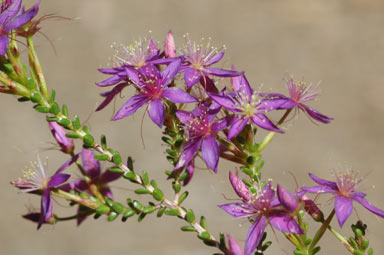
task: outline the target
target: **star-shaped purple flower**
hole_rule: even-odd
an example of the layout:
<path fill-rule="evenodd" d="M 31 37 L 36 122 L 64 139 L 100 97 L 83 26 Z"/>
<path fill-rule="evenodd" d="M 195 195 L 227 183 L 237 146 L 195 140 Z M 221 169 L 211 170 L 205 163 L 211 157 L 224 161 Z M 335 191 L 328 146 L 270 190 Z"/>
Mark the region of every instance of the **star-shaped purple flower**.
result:
<path fill-rule="evenodd" d="M 232 77 L 241 75 L 241 73 L 236 71 L 227 70 L 216 68 L 211 68 L 210 66 L 220 61 L 224 57 L 224 52 L 216 48 L 211 46 L 210 41 L 205 45 L 190 40 L 188 36 L 186 36 L 186 44 L 184 48 L 183 53 L 184 59 L 186 64 L 182 66 L 179 72 L 185 72 L 184 77 L 186 83 L 188 88 L 192 87 L 194 85 L 199 81 L 208 91 L 213 92 L 218 92 L 213 82 L 209 76 L 211 75 L 221 77 Z"/>
<path fill-rule="evenodd" d="M 187 165 L 192 160 L 199 150 L 201 148 L 203 158 L 208 167 L 216 173 L 219 159 L 219 147 L 216 141 L 217 133 L 227 127 L 227 120 L 225 119 L 218 121 L 214 119 L 218 111 L 210 109 L 206 105 L 201 105 L 191 112 L 184 111 L 180 110 L 176 112 L 176 115 L 183 125 L 188 134 L 188 139 L 181 155 L 175 169 L 179 169 Z"/>
<path fill-rule="evenodd" d="M 94 159 L 94 154 L 91 150 L 83 149 L 80 154 L 82 161 L 82 166 L 84 171 L 91 179 L 90 184 L 88 184 L 85 180 L 81 179 L 75 180 L 63 185 L 57 188 L 68 192 L 71 190 L 78 192 L 86 192 L 91 195 L 90 186 L 91 185 L 96 185 L 101 194 L 110 198 L 113 199 L 112 193 L 110 188 L 108 187 L 108 183 L 116 180 L 123 175 L 119 173 L 112 172 L 108 170 L 102 173 L 101 172 L 99 161 Z M 86 215 L 85 217 L 80 217 L 76 220 L 78 225 L 86 219 Z M 78 213 L 81 216 L 81 211 L 79 206 Z"/>
<path fill-rule="evenodd" d="M 139 89 L 139 93 L 128 100 L 118 111 L 114 117 L 113 120 L 121 119 L 131 115 L 137 111 L 141 107 L 145 104 L 149 104 L 148 113 L 152 121 L 160 127 L 162 127 L 164 119 L 164 106 L 162 101 L 166 99 L 175 103 L 188 103 L 197 102 L 198 100 L 180 88 L 168 87 L 176 75 L 181 64 L 181 60 L 177 59 L 167 66 L 164 70 L 160 71 L 153 65 L 148 65 L 139 69 L 139 73 L 126 68 L 126 71 L 130 73 L 131 79 L 134 85 Z"/>
<path fill-rule="evenodd" d="M 78 159 L 78 154 L 63 164 L 51 177 L 47 177 L 42 163 L 39 156 L 37 163 L 32 164 L 30 168 L 25 171 L 24 175 L 24 179 L 15 180 L 10 183 L 24 192 L 41 194 L 41 209 L 40 216 L 37 229 L 39 229 L 43 223 L 47 222 L 52 217 L 53 213 L 52 211 L 53 207 L 51 194 L 51 190 L 62 184 L 68 180 L 70 176 L 69 174 L 63 174 L 62 172 L 70 165 Z"/>
<path fill-rule="evenodd" d="M 290 109 L 294 108 L 302 111 L 306 113 L 310 117 L 315 120 L 327 124 L 334 118 L 322 114 L 314 109 L 304 104 L 313 100 L 319 96 L 319 94 L 316 90 L 317 86 L 299 81 L 295 81 L 291 76 L 285 80 L 285 85 L 287 88 L 290 96 L 288 97 L 284 95 L 276 93 L 260 93 L 260 95 L 264 97 L 263 104 L 264 104 L 263 108 L 267 111 L 273 110 Z"/>
<path fill-rule="evenodd" d="M 270 131 L 283 132 L 271 121 L 268 118 L 265 114 L 264 105 L 260 100 L 257 92 L 252 89 L 249 84 L 244 74 L 240 76 L 232 78 L 234 92 L 226 94 L 227 95 L 221 94 L 208 93 L 209 96 L 218 104 L 231 111 L 235 113 L 234 119 L 232 121 L 228 133 L 228 139 L 235 137 L 243 130 L 246 124 L 250 121 L 260 127 Z"/>
<path fill-rule="evenodd" d="M 335 173 L 336 177 L 336 181 L 334 182 L 321 179 L 310 173 L 309 175 L 312 180 L 319 184 L 318 186 L 308 187 L 303 187 L 301 191 L 318 194 L 323 193 L 328 193 L 332 194 L 335 198 L 334 208 L 340 227 L 342 227 L 347 219 L 352 214 L 353 208 L 353 201 L 360 203 L 364 207 L 371 212 L 383 218 L 384 218 L 384 211 L 375 207 L 369 202 L 365 198 L 366 194 L 358 191 L 355 189 L 359 186 L 363 179 L 359 177 L 355 172 L 351 170 L 347 170 L 346 172 L 341 172 Z"/>
<path fill-rule="evenodd" d="M 244 250 L 245 255 L 251 255 L 259 244 L 264 232 L 267 223 L 269 223 L 275 228 L 283 232 L 301 234 L 303 233 L 295 219 L 290 214 L 290 208 L 285 208 L 286 203 L 291 205 L 292 199 L 286 194 L 278 199 L 285 199 L 289 197 L 289 201 L 279 201 L 275 195 L 275 191 L 273 190 L 271 182 L 268 182 L 263 189 L 259 188 L 256 197 L 250 192 L 248 188 L 239 177 L 230 172 L 229 177 L 232 185 L 235 191 L 243 201 L 239 203 L 231 203 L 218 206 L 234 218 L 241 218 L 248 217 L 252 219 L 254 223 L 253 223 L 248 232 Z"/>
<path fill-rule="evenodd" d="M 28 22 L 38 14 L 40 0 L 35 3 L 33 7 L 25 11 L 21 8 L 22 0 L 6 0 L 8 1 L 3 1 L 0 10 L 0 55 L 5 55 L 8 47 L 9 41 L 8 36 L 11 30 L 17 29 L 22 26 Z"/>

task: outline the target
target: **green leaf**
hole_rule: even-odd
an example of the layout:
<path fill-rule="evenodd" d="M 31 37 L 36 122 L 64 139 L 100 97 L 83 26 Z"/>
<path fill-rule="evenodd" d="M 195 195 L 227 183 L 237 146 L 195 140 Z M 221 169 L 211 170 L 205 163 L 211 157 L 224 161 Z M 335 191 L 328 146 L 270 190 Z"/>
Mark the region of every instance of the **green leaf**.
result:
<path fill-rule="evenodd" d="M 151 182 L 150 182 L 152 186 L 156 189 L 158 188 L 158 185 L 156 181 L 155 180 L 151 180 Z"/>
<path fill-rule="evenodd" d="M 26 97 L 22 97 L 18 98 L 18 101 L 21 102 L 25 102 L 30 100 L 30 98 Z"/>
<path fill-rule="evenodd" d="M 152 194 L 154 199 L 158 201 L 163 201 L 164 199 L 164 195 L 162 191 L 163 190 L 161 190 L 157 188 L 157 189 L 154 190 Z"/>
<path fill-rule="evenodd" d="M 186 217 L 187 221 L 192 224 L 195 223 L 195 217 L 194 213 L 192 209 L 189 209 L 187 212 Z"/>
<path fill-rule="evenodd" d="M 101 145 L 104 150 L 108 149 L 107 148 L 107 145 L 106 136 L 102 134 L 101 137 Z"/>
<path fill-rule="evenodd" d="M 107 220 L 109 221 L 107 222 L 112 222 L 113 221 L 117 218 L 119 214 L 115 212 L 111 212 L 108 216 Z"/>
<path fill-rule="evenodd" d="M 124 173 L 123 177 L 132 181 L 136 182 L 136 174 L 133 172 L 127 172 L 125 173 Z"/>
<path fill-rule="evenodd" d="M 200 225 L 205 229 L 207 229 L 207 224 L 206 220 L 204 216 L 201 216 L 200 221 Z"/>
<path fill-rule="evenodd" d="M 41 106 L 39 105 L 35 107 L 35 110 L 41 113 L 49 113 L 50 109 L 50 108 L 46 106 Z"/>
<path fill-rule="evenodd" d="M 165 214 L 171 216 L 179 216 L 180 214 L 179 210 L 177 209 L 169 209 L 165 211 Z"/>
<path fill-rule="evenodd" d="M 57 123 L 62 126 L 64 127 L 68 127 L 71 123 L 71 121 L 67 118 L 63 117 L 59 117 L 61 118 L 58 118 Z"/>
<path fill-rule="evenodd" d="M 177 183 L 174 183 L 172 186 L 175 192 L 175 193 L 179 193 L 181 189 L 181 184 Z"/>
<path fill-rule="evenodd" d="M 39 103 L 42 99 L 42 96 L 39 92 L 35 91 L 31 93 L 30 97 L 31 101 L 35 103 Z"/>
<path fill-rule="evenodd" d="M 149 194 L 152 192 L 146 189 L 136 189 L 135 192 L 137 194 Z"/>
<path fill-rule="evenodd" d="M 139 201 L 135 200 L 133 202 L 133 207 L 140 211 L 143 211 L 144 207 Z"/>
<path fill-rule="evenodd" d="M 103 204 L 101 205 L 95 209 L 96 213 L 101 215 L 102 214 L 108 213 L 110 210 L 111 209 L 107 206 Z"/>
<path fill-rule="evenodd" d="M 178 181 L 182 182 L 183 181 L 187 178 L 189 174 L 186 172 L 185 172 L 179 177 Z"/>
<path fill-rule="evenodd" d="M 62 107 L 62 112 L 68 119 L 68 107 L 64 104 Z"/>
<path fill-rule="evenodd" d="M 118 173 L 124 173 L 124 172 L 121 168 L 115 167 L 111 167 L 113 168 L 109 168 L 110 173 L 111 172 Z"/>
<path fill-rule="evenodd" d="M 117 165 L 119 166 L 122 165 L 122 160 L 119 152 L 115 152 L 113 155 L 113 162 Z"/>
<path fill-rule="evenodd" d="M 147 172 L 145 171 L 143 171 L 142 178 L 143 184 L 146 186 L 150 185 L 149 184 L 149 177 Z"/>
<path fill-rule="evenodd" d="M 184 191 L 186 192 L 183 192 L 179 198 L 178 203 L 179 205 L 187 198 L 189 193 L 187 192 L 189 191 Z"/>
<path fill-rule="evenodd" d="M 92 147 L 94 143 L 94 139 L 93 136 L 89 135 L 91 134 L 86 134 L 83 138 L 84 145 L 89 146 L 87 147 Z"/>
<path fill-rule="evenodd" d="M 129 155 L 127 162 L 127 166 L 132 172 L 134 170 L 133 165 L 133 161 L 131 157 Z"/>
<path fill-rule="evenodd" d="M 123 213 L 123 217 L 127 218 L 132 216 L 136 214 L 134 210 L 130 208 L 126 209 Z"/>
<path fill-rule="evenodd" d="M 182 231 L 187 232 L 197 232 L 195 228 L 191 226 L 182 226 L 181 229 Z"/>
<path fill-rule="evenodd" d="M 205 241 L 209 241 L 211 238 L 210 234 L 206 231 L 203 232 L 199 234 L 198 233 L 198 238 L 200 238 L 200 239 Z"/>
<path fill-rule="evenodd" d="M 115 201 L 112 205 L 113 210 L 117 213 L 120 214 L 124 211 L 124 206 L 120 203 L 116 202 Z"/>
<path fill-rule="evenodd" d="M 60 113 L 60 109 L 59 105 L 55 102 L 53 103 L 52 104 L 50 110 L 50 111 L 52 114 L 56 115 Z"/>
<path fill-rule="evenodd" d="M 53 104 L 55 100 L 56 92 L 53 88 L 51 91 L 51 93 L 49 101 L 50 104 Z"/>
<path fill-rule="evenodd" d="M 154 206 L 146 206 L 145 208 L 144 206 L 143 213 L 148 214 L 153 213 L 156 209 L 156 207 Z"/>
<path fill-rule="evenodd" d="M 106 161 L 110 159 L 109 155 L 105 154 L 98 154 L 94 156 L 94 159 L 97 160 L 102 161 Z"/>
<path fill-rule="evenodd" d="M 157 217 L 161 217 L 166 209 L 166 207 L 163 207 L 159 209 L 157 213 Z"/>
<path fill-rule="evenodd" d="M 73 123 L 74 128 L 77 130 L 79 130 L 81 127 L 80 119 L 79 119 L 78 115 L 75 115 L 72 123 Z"/>
<path fill-rule="evenodd" d="M 138 218 L 138 222 L 140 222 L 145 218 L 146 214 L 145 213 L 141 213 Z"/>
<path fill-rule="evenodd" d="M 174 150 L 168 149 L 166 149 L 167 154 L 171 156 L 171 157 L 175 157 L 177 154 Z"/>

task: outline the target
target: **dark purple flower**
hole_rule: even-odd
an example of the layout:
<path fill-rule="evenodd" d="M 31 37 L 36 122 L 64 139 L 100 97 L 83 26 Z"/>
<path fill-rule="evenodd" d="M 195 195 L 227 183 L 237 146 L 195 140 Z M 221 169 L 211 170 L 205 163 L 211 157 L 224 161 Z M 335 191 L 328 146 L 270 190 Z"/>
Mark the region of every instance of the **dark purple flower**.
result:
<path fill-rule="evenodd" d="M 360 203 L 364 207 L 371 212 L 383 218 L 384 218 L 384 211 L 375 207 L 365 199 L 366 194 L 358 191 L 355 189 L 359 186 L 363 179 L 358 176 L 358 174 L 351 170 L 344 171 L 335 173 L 336 181 L 334 182 L 321 179 L 310 173 L 309 175 L 312 180 L 319 184 L 318 186 L 308 187 L 301 188 L 306 192 L 319 194 L 322 193 L 328 193 L 332 194 L 335 198 L 334 208 L 340 227 L 342 227 L 345 222 L 351 214 L 353 210 L 353 201 Z"/>
<path fill-rule="evenodd" d="M 43 223 L 48 222 L 53 215 L 52 210 L 53 205 L 51 195 L 51 190 L 67 181 L 71 175 L 60 173 L 63 171 L 71 164 L 77 160 L 78 155 L 65 162 L 51 177 L 47 177 L 42 163 L 38 155 L 38 161 L 31 165 L 31 168 L 28 168 L 24 173 L 24 179 L 15 180 L 10 183 L 21 190 L 21 191 L 29 193 L 36 193 L 41 194 L 41 209 L 39 221 L 37 229 L 39 229 Z"/>
<path fill-rule="evenodd" d="M 217 111 L 213 112 L 203 104 L 191 112 L 183 111 L 181 110 L 176 112 L 176 115 L 183 125 L 188 134 L 188 139 L 181 155 L 175 169 L 179 169 L 187 165 L 195 156 L 201 147 L 201 149 L 203 158 L 208 167 L 216 173 L 219 159 L 219 147 L 216 141 L 216 137 L 218 132 L 227 127 L 227 120 L 225 119 L 218 121 L 215 120 L 215 118 Z"/>
<path fill-rule="evenodd" d="M 50 129 L 52 134 L 59 145 L 64 153 L 69 153 L 73 152 L 74 148 L 74 144 L 73 140 L 67 137 L 66 138 L 66 133 L 64 129 L 58 124 L 55 122 L 49 122 L 49 129 Z"/>
<path fill-rule="evenodd" d="M 91 150 L 83 149 L 80 154 L 82 161 L 82 166 L 84 171 L 87 175 L 91 179 L 89 183 L 82 179 L 78 179 L 70 182 L 57 188 L 68 192 L 71 190 L 78 192 L 86 192 L 90 195 L 92 195 L 90 188 L 91 185 L 95 185 L 103 196 L 106 196 L 113 199 L 112 193 L 109 187 L 108 188 L 108 183 L 116 180 L 123 175 L 119 173 L 112 172 L 108 170 L 102 173 L 101 172 L 99 161 L 94 159 L 94 154 Z M 77 218 L 78 225 L 87 218 L 86 216 Z M 80 206 L 77 213 L 81 216 L 82 212 Z"/>
<path fill-rule="evenodd" d="M 314 109 L 304 104 L 315 99 L 319 94 L 316 90 L 318 86 L 315 86 L 311 83 L 307 85 L 307 84 L 301 81 L 296 81 L 291 77 L 285 79 L 285 84 L 288 90 L 290 96 L 288 97 L 284 95 L 276 93 L 261 93 L 262 96 L 265 97 L 264 104 L 263 108 L 267 111 L 278 109 L 290 109 L 294 108 L 302 111 L 306 113 L 313 119 L 320 122 L 328 124 L 333 118 L 322 114 Z"/>
<path fill-rule="evenodd" d="M 8 37 L 10 31 L 18 28 L 22 26 L 31 20 L 38 13 L 40 0 L 37 1 L 34 6 L 27 10 L 28 11 L 21 10 L 22 0 L 8 0 L 3 2 L 1 6 L 0 21 L 0 55 L 5 55 L 8 47 L 9 42 Z"/>
<path fill-rule="evenodd" d="M 255 197 L 239 177 L 230 173 L 230 181 L 237 194 L 242 198 L 242 202 L 238 203 L 233 203 L 221 205 L 219 207 L 232 216 L 236 218 L 242 218 L 247 217 L 252 219 L 254 223 L 250 228 L 247 235 L 247 238 L 244 250 L 246 255 L 251 255 L 259 244 L 264 232 L 266 226 L 268 222 L 277 229 L 283 232 L 301 234 L 303 233 L 295 219 L 290 215 L 290 211 L 283 206 L 290 202 L 280 202 L 276 197 L 271 182 L 268 182 L 263 189 L 259 188 Z"/>
<path fill-rule="evenodd" d="M 235 113 L 235 115 L 231 123 L 228 133 L 228 139 L 235 137 L 241 132 L 249 121 L 264 129 L 277 132 L 282 132 L 273 122 L 269 120 L 265 114 L 264 104 L 262 104 L 258 96 L 258 93 L 251 88 L 244 74 L 240 76 L 232 78 L 234 92 L 226 94 L 218 94 L 208 93 L 209 96 L 218 104 L 231 111 Z"/>
<path fill-rule="evenodd" d="M 148 65 L 139 69 L 139 72 L 127 69 L 127 72 L 131 72 L 130 76 L 133 83 L 138 89 L 139 93 L 128 100 L 118 111 L 114 117 L 113 120 L 121 119 L 131 115 L 137 111 L 141 107 L 145 104 L 149 104 L 148 112 L 149 116 L 155 124 L 162 128 L 164 117 L 164 109 L 163 100 L 167 99 L 168 100 L 175 103 L 188 103 L 197 102 L 198 100 L 190 95 L 182 89 L 168 86 L 174 78 L 181 64 L 181 60 L 177 59 L 167 66 L 164 70 L 160 71 L 153 65 Z"/>
<path fill-rule="evenodd" d="M 211 46 L 210 39 L 205 46 L 202 42 L 198 43 L 190 40 L 188 36 L 186 36 L 186 44 L 183 51 L 183 54 L 186 65 L 183 65 L 179 72 L 184 72 L 184 78 L 188 88 L 192 87 L 194 85 L 201 80 L 202 85 L 209 91 L 216 92 L 217 90 L 209 76 L 211 75 L 221 77 L 232 77 L 241 75 L 241 73 L 236 71 L 227 70 L 216 68 L 211 68 L 210 66 L 218 62 L 222 59 L 224 55 L 224 51 Z"/>

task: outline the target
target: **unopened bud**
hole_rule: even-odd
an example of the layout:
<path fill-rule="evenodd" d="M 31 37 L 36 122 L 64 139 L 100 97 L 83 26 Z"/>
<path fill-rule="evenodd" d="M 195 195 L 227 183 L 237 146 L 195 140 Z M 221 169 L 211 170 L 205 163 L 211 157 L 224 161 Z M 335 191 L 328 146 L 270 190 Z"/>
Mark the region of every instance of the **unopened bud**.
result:
<path fill-rule="evenodd" d="M 59 125 L 55 122 L 49 122 L 49 129 L 50 129 L 52 134 L 59 145 L 64 153 L 69 153 L 73 152 L 74 148 L 74 144 L 73 140 L 67 137 L 66 134 L 65 130 Z"/>
<path fill-rule="evenodd" d="M 320 222 L 324 221 L 324 216 L 322 212 L 317 206 L 310 198 L 305 195 L 302 196 L 302 200 L 304 203 L 304 208 L 306 211 L 315 221 Z"/>
<path fill-rule="evenodd" d="M 172 32 L 170 29 L 169 31 L 166 38 L 164 49 L 165 56 L 169 58 L 173 58 L 176 57 L 176 51 L 175 42 L 173 37 Z"/>

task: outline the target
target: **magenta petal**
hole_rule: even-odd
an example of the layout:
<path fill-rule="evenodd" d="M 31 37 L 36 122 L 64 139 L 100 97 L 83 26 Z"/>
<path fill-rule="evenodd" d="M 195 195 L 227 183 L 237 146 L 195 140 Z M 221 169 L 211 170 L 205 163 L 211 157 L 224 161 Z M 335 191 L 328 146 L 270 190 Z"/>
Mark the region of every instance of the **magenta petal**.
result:
<path fill-rule="evenodd" d="M 229 254 L 227 255 L 244 255 L 244 252 L 240 245 L 239 245 L 233 237 L 228 234 L 226 235 L 227 237 L 228 242 Z"/>
<path fill-rule="evenodd" d="M 339 195 L 341 196 L 336 196 L 334 205 L 335 211 L 340 227 L 342 227 L 347 219 L 352 213 L 353 211 L 353 206 L 352 199 Z"/>
<path fill-rule="evenodd" d="M 277 194 L 280 202 L 287 210 L 291 212 L 297 209 L 298 203 L 296 198 L 290 192 L 280 185 L 277 185 Z"/>
<path fill-rule="evenodd" d="M 115 97 L 118 94 L 129 84 L 126 83 L 122 83 L 117 85 L 110 91 L 106 91 L 108 92 L 101 93 L 101 96 L 105 97 L 104 101 L 97 107 L 96 111 L 99 111 L 105 108 Z"/>
<path fill-rule="evenodd" d="M 133 83 L 138 84 L 140 83 L 140 80 L 138 72 L 133 68 L 129 67 L 125 67 L 125 72 L 128 77 Z"/>
<path fill-rule="evenodd" d="M 259 217 L 261 218 L 256 219 L 252 226 L 251 227 L 248 231 L 247 237 L 244 250 L 245 251 L 245 255 L 252 255 L 255 250 L 259 244 L 264 232 L 266 225 L 266 221 L 264 217 Z"/>
<path fill-rule="evenodd" d="M 95 155 L 93 151 L 87 149 L 83 149 L 81 152 L 82 164 L 83 168 L 87 175 L 93 179 L 99 176 L 101 171 L 100 166 L 100 164 L 98 160 L 94 159 L 94 155 Z"/>
<path fill-rule="evenodd" d="M 99 68 L 101 69 L 96 69 L 100 72 L 104 74 L 116 74 L 120 72 L 121 70 L 118 68 Z"/>
<path fill-rule="evenodd" d="M 19 11 L 21 7 L 22 1 L 23 0 L 13 0 L 7 9 L 6 9 L 0 13 L 0 24 L 2 25 L 6 23 L 16 15 Z"/>
<path fill-rule="evenodd" d="M 363 198 L 358 196 L 354 196 L 353 199 L 357 202 L 361 204 L 363 206 L 368 210 L 373 213 L 383 218 L 384 218 L 384 211 L 374 206 L 369 202 Z"/>
<path fill-rule="evenodd" d="M 200 82 L 201 84 L 204 88 L 206 92 L 217 93 L 219 92 L 214 82 L 211 78 L 206 75 L 202 75 L 200 78 Z"/>
<path fill-rule="evenodd" d="M 164 116 L 164 107 L 162 102 L 161 99 L 158 99 L 151 101 L 149 104 L 148 112 L 149 116 L 153 122 L 161 128 L 163 124 Z"/>
<path fill-rule="evenodd" d="M 212 127 L 212 131 L 217 133 L 226 128 L 227 128 L 230 122 L 231 118 L 231 116 L 227 116 L 222 119 L 218 120 L 217 121 L 213 123 Z M 213 116 L 215 116 L 216 113 L 214 113 Z M 214 112 L 217 110 L 212 111 Z"/>
<path fill-rule="evenodd" d="M 259 113 L 256 114 L 252 116 L 252 121 L 258 126 L 262 128 L 267 130 L 277 132 L 282 133 L 284 132 L 277 127 L 276 127 L 274 123 L 268 119 L 266 115 Z"/>
<path fill-rule="evenodd" d="M 234 118 L 231 124 L 230 128 L 228 132 L 228 140 L 230 140 L 238 135 L 244 128 L 247 123 L 248 123 L 249 119 L 248 117 L 247 117 L 238 116 Z"/>
<path fill-rule="evenodd" d="M 68 160 L 61 166 L 60 167 L 55 173 L 54 175 L 61 173 L 63 171 L 73 163 L 76 162 L 79 157 L 79 154 L 74 155 L 71 159 Z"/>
<path fill-rule="evenodd" d="M 236 112 L 239 112 L 235 103 L 230 97 L 223 95 L 216 94 L 210 93 L 208 93 L 209 97 L 211 98 L 218 104 L 229 110 Z"/>
<path fill-rule="evenodd" d="M 52 215 L 52 210 L 53 206 L 51 197 L 50 190 L 48 189 L 44 189 L 43 192 L 41 200 L 41 210 L 39 222 L 37 228 L 38 229 L 40 228 L 42 224 L 50 219 Z"/>
<path fill-rule="evenodd" d="M 187 70 L 184 75 L 184 79 L 186 83 L 188 88 L 189 88 L 196 84 L 199 80 L 201 76 L 201 72 L 192 68 L 191 68 Z"/>
<path fill-rule="evenodd" d="M 188 142 L 184 148 L 182 153 L 179 159 L 177 164 L 174 169 L 178 169 L 184 166 L 190 162 L 195 155 L 199 149 L 201 144 L 202 139 L 198 138 L 193 140 L 188 141 Z"/>
<path fill-rule="evenodd" d="M 176 112 L 176 115 L 179 120 L 183 123 L 185 124 L 190 123 L 193 119 L 194 117 L 192 113 L 186 111 L 180 110 Z"/>
<path fill-rule="evenodd" d="M 246 217 L 253 216 L 257 213 L 253 210 L 252 211 L 251 205 L 247 203 L 228 203 L 230 204 L 219 205 L 217 206 L 233 217 L 237 218 L 241 218 Z"/>
<path fill-rule="evenodd" d="M 178 59 L 172 62 L 162 71 L 161 72 L 162 79 L 162 83 L 165 87 L 166 86 L 171 83 L 178 71 L 181 65 L 181 60 L 179 57 Z"/>
<path fill-rule="evenodd" d="M 223 77 L 230 77 L 239 76 L 243 74 L 240 72 L 228 70 L 216 68 L 208 68 L 204 70 L 204 74 L 205 73 L 216 76 Z"/>
<path fill-rule="evenodd" d="M 207 61 L 205 62 L 205 66 L 209 66 L 218 62 L 224 57 L 224 52 L 220 52 L 216 54 Z"/>
<path fill-rule="evenodd" d="M 243 199 L 244 201 L 248 201 L 251 200 L 252 196 L 248 188 L 240 178 L 236 175 L 234 175 L 230 170 L 229 175 L 229 179 L 237 195 Z"/>
<path fill-rule="evenodd" d="M 303 234 L 303 232 L 294 218 L 286 212 L 282 211 L 273 211 L 268 217 L 268 219 L 272 226 L 280 231 L 288 233 Z"/>
<path fill-rule="evenodd" d="M 309 116 L 318 121 L 326 124 L 330 123 L 333 118 L 322 114 L 319 112 L 308 106 L 301 104 L 300 106 L 304 108 L 304 109 L 308 114 Z"/>
<path fill-rule="evenodd" d="M 263 99 L 260 104 L 259 110 L 263 110 L 268 112 L 273 110 L 290 109 L 296 107 L 298 104 L 288 98 L 276 98 L 274 99 Z"/>
<path fill-rule="evenodd" d="M 114 85 L 123 80 L 122 79 L 118 74 L 117 74 L 110 77 L 103 81 L 96 83 L 97 86 L 101 87 L 105 87 Z"/>
<path fill-rule="evenodd" d="M 47 188 L 51 188 L 61 184 L 67 181 L 70 177 L 70 175 L 68 174 L 54 174 L 50 179 L 47 186 L 49 187 Z"/>
<path fill-rule="evenodd" d="M 39 1 L 35 5 L 22 14 L 17 16 L 11 21 L 4 26 L 4 29 L 7 31 L 13 30 L 18 28 L 22 26 L 28 22 L 34 17 L 37 15 L 39 9 L 38 5 Z"/>
<path fill-rule="evenodd" d="M 0 36 L 0 54 L 1 56 L 5 55 L 6 51 L 8 47 L 9 41 L 7 37 L 8 36 Z"/>
<path fill-rule="evenodd" d="M 302 191 L 310 193 L 320 194 L 323 193 L 329 193 L 333 194 L 337 191 L 336 190 L 332 188 L 327 186 L 319 185 L 320 186 L 306 187 L 302 187 Z"/>
<path fill-rule="evenodd" d="M 173 87 L 171 88 L 167 88 L 163 90 L 162 96 L 166 98 L 172 102 L 177 103 L 191 103 L 199 101 L 194 97 L 189 94 L 183 90 L 179 88 L 175 88 Z"/>
<path fill-rule="evenodd" d="M 66 136 L 66 131 L 60 125 L 55 122 L 49 122 L 49 128 L 52 134 L 59 145 L 64 153 L 69 153 L 73 151 L 74 149 L 74 141 Z"/>
<path fill-rule="evenodd" d="M 102 174 L 100 178 L 101 182 L 101 183 L 105 184 L 116 180 L 122 176 L 122 174 L 120 173 L 112 172 L 108 170 L 106 171 Z"/>
<path fill-rule="evenodd" d="M 219 147 L 214 136 L 209 136 L 205 138 L 204 137 L 202 144 L 202 155 L 204 160 L 209 168 L 211 168 L 216 174 L 219 158 Z"/>
<path fill-rule="evenodd" d="M 320 185 L 328 186 L 329 187 L 336 190 L 338 189 L 337 186 L 338 185 L 334 182 L 329 181 L 322 179 L 318 178 L 318 177 L 311 173 L 309 173 L 309 177 L 315 182 Z"/>
<path fill-rule="evenodd" d="M 132 96 L 131 98 L 127 100 L 127 101 L 118 111 L 114 117 L 113 120 L 118 120 L 124 118 L 133 114 L 134 113 L 142 106 L 148 101 L 148 97 L 144 96 L 139 94 L 139 95 Z"/>
<path fill-rule="evenodd" d="M 188 176 L 184 179 L 183 184 L 184 186 L 188 184 L 192 178 L 194 173 L 194 160 L 191 160 L 189 164 L 187 166 L 185 171 L 188 173 Z"/>

